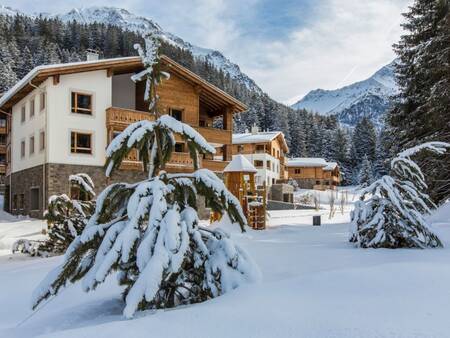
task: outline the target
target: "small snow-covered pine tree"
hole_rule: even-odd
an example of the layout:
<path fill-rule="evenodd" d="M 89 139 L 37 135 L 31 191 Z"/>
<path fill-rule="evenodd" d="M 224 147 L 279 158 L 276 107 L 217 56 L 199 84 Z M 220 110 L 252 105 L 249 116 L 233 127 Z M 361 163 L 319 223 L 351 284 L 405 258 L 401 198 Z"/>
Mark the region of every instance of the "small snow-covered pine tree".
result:
<path fill-rule="evenodd" d="M 165 114 L 152 121 L 142 121 L 131 124 L 120 135 L 116 136 L 107 149 L 106 171 L 108 176 L 114 171 L 133 148 L 137 148 L 149 175 L 148 179 L 135 184 L 119 183 L 107 187 L 98 197 L 95 211 L 81 235 L 76 237 L 68 249 L 61 265 L 51 272 L 36 290 L 33 297 L 33 309 L 45 299 L 58 293 L 61 288 L 69 282 L 81 281 L 85 291 L 91 291 L 104 281 L 106 277 L 114 271 L 118 272 L 119 284 L 125 287 L 124 296 L 125 306 L 123 314 L 131 318 L 137 310 L 174 307 L 179 305 L 197 303 L 216 297 L 244 283 L 256 280 L 260 276 L 257 267 L 243 250 L 232 242 L 228 235 L 219 229 L 200 227 L 196 207 L 196 198 L 199 194 L 205 196 L 206 201 L 213 211 L 227 215 L 232 222 L 238 222 L 243 230 L 246 220 L 237 198 L 230 193 L 219 178 L 207 169 L 198 169 L 198 155 L 215 153 L 214 148 L 198 133 L 191 127 Z M 163 78 L 168 78 L 168 74 L 161 74 L 157 44 L 153 37 L 145 36 L 146 49 L 137 46 L 146 69 L 132 78 L 147 81 L 146 97 L 150 103 L 150 110 L 158 117 L 156 87 Z M 195 169 L 194 173 L 168 174 L 163 170 L 172 153 L 175 143 L 175 133 L 181 136 L 188 146 Z"/>
<path fill-rule="evenodd" d="M 26 253 L 32 256 L 41 256 L 46 257 L 52 254 L 60 254 L 64 253 L 71 243 L 83 230 L 86 225 L 88 219 L 93 213 L 95 209 L 95 203 L 93 199 L 95 196 L 94 190 L 94 185 L 90 177 L 87 174 L 82 173 L 68 176 L 72 191 L 77 191 L 77 196 L 70 197 L 65 194 L 50 196 L 49 201 L 48 208 L 44 215 L 48 226 L 48 238 L 44 240 L 40 241 L 21 239 L 15 242 L 12 249 L 13 253 L 16 252 Z"/>
<path fill-rule="evenodd" d="M 424 176 L 419 167 L 410 157 L 422 151 L 427 150 L 439 154 L 443 154 L 450 144 L 439 142 L 430 142 L 406 150 L 400 153 L 391 162 L 391 175 L 386 175 L 379 179 L 363 190 L 361 200 L 355 203 L 355 208 L 352 214 L 350 237 L 350 242 L 354 242 L 357 246 L 365 248 L 414 248 L 441 247 L 442 243 L 432 231 L 424 215 L 430 212 L 434 205 L 425 192 L 427 187 Z"/>
<path fill-rule="evenodd" d="M 48 233 L 49 239 L 39 247 L 39 250 L 54 253 L 64 253 L 72 241 L 82 232 L 86 225 L 88 219 L 93 213 L 95 209 L 95 203 L 92 199 L 95 197 L 94 184 L 91 178 L 85 173 L 78 174 L 69 176 L 69 181 L 72 186 L 72 191 L 77 191 L 77 196 L 68 196 L 64 194 L 51 196 L 49 199 L 48 209 L 45 214 L 48 226 Z"/>

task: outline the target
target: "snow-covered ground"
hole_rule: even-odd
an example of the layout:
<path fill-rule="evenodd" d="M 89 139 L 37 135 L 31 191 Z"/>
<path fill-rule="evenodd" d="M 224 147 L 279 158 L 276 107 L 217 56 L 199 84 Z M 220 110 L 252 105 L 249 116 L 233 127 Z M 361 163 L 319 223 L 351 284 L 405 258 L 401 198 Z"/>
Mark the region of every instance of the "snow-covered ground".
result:
<path fill-rule="evenodd" d="M 32 316 L 29 307 L 31 293 L 34 287 L 62 258 L 29 258 L 23 255 L 10 255 L 4 250 L 0 259 L 0 337 L 109 337 L 181 337 L 185 338 L 236 337 L 367 337 L 450 337 L 448 318 L 450 310 L 450 204 L 437 211 L 432 218 L 437 231 L 444 241 L 445 249 L 411 250 L 356 249 L 347 242 L 350 202 L 342 215 L 339 210 L 330 221 L 326 204 L 318 213 L 314 210 L 271 211 L 270 229 L 263 231 L 250 231 L 242 235 L 237 228 L 227 227 L 236 241 L 249 252 L 259 265 L 263 274 L 263 281 L 256 285 L 248 285 L 208 302 L 174 310 L 141 313 L 134 320 L 125 320 L 121 313 L 123 305 L 120 299 L 120 290 L 112 276 L 92 294 L 83 293 L 79 284 L 69 287 L 59 296 L 47 303 Z M 9 218 L 0 222 L 0 244 L 4 248 L 16 238 L 37 235 L 45 224 L 40 221 Z M 312 215 L 321 214 L 323 226 L 312 227 Z M 11 217 L 1 213 L 2 218 Z"/>

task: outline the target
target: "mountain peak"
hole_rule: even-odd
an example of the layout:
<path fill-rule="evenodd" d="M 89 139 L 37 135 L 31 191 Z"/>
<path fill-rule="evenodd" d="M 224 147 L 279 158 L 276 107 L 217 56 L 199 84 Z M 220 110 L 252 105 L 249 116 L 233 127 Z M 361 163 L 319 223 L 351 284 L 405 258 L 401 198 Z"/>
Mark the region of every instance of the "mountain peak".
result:
<path fill-rule="evenodd" d="M 390 105 L 391 96 L 397 93 L 398 87 L 395 80 L 394 71 L 395 59 L 394 61 L 378 70 L 370 77 L 365 80 L 361 81 L 333 90 L 316 89 L 310 92 L 299 101 L 291 106 L 295 109 L 305 109 L 325 115 L 337 115 L 341 122 L 352 125 L 364 116 L 369 116 L 376 122 L 381 121 L 383 113 Z"/>

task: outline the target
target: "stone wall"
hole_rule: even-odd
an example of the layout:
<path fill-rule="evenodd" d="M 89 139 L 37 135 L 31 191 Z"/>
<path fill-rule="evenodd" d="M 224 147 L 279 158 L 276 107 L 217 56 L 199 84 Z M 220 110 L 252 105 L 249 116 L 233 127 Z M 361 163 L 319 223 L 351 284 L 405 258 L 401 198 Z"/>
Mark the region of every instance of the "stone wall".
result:
<path fill-rule="evenodd" d="M 15 215 L 29 215 L 30 217 L 41 218 L 43 217 L 43 201 L 48 199 L 46 195 L 43 195 L 43 185 L 44 169 L 43 165 L 33 167 L 11 174 L 11 186 L 10 184 L 12 204 L 10 212 Z M 31 210 L 31 188 L 39 188 L 39 210 Z M 21 201 L 23 197 L 23 206 Z M 9 198 L 9 196 L 5 196 L 5 198 Z M 16 203 L 12 202 L 16 200 Z"/>
<path fill-rule="evenodd" d="M 304 178 L 298 179 L 300 178 L 294 178 L 294 180 L 296 180 L 298 184 L 298 187 L 302 189 L 313 189 L 314 185 L 316 185 L 316 179 L 308 179 Z"/>
<path fill-rule="evenodd" d="M 118 170 L 114 171 L 111 177 L 106 178 L 104 167 L 61 164 L 45 164 L 45 189 L 43 195 L 43 165 L 38 166 L 11 174 L 11 186 L 12 196 L 17 195 L 19 200 L 19 195 L 23 195 L 24 199 L 24 204 L 23 208 L 12 209 L 10 213 L 17 214 L 28 215 L 35 218 L 42 218 L 48 204 L 48 198 L 53 195 L 65 194 L 69 195 L 70 191 L 70 185 L 68 179 L 70 175 L 80 173 L 86 173 L 94 180 L 96 194 L 100 193 L 110 184 L 121 182 L 134 183 L 146 179 L 148 174 L 142 171 L 134 170 Z M 30 210 L 30 189 L 37 186 L 40 190 L 39 210 Z M 205 201 L 202 196 L 198 196 L 197 203 L 198 210 L 200 219 L 209 219 L 209 209 L 205 207 Z M 5 195 L 5 200 L 9 197 Z"/>
<path fill-rule="evenodd" d="M 275 201 L 280 201 L 284 202 L 293 203 L 293 199 L 294 187 L 288 184 L 273 184 L 270 188 L 269 199 Z"/>

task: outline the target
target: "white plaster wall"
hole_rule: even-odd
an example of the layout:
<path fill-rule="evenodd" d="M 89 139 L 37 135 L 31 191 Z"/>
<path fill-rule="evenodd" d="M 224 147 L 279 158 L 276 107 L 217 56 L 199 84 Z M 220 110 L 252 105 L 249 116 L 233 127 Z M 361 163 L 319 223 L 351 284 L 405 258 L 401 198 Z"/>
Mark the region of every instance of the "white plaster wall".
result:
<path fill-rule="evenodd" d="M 43 164 L 45 160 L 47 148 L 41 151 L 39 141 L 41 130 L 45 130 L 45 119 L 48 112 L 48 91 L 51 81 L 47 80 L 40 85 L 39 88 L 34 90 L 20 101 L 12 107 L 11 142 L 11 172 L 15 172 Z M 45 109 L 40 112 L 40 92 L 45 90 L 47 97 L 47 104 Z M 34 117 L 30 118 L 30 102 L 33 97 L 35 98 L 35 112 Z M 34 135 L 35 140 L 34 153 L 30 155 L 30 136 Z M 25 158 L 21 157 L 21 140 L 25 140 Z M 26 117 L 24 122 L 21 121 L 21 109 L 25 104 Z"/>
<path fill-rule="evenodd" d="M 135 83 L 131 79 L 132 73 L 128 74 L 114 75 L 112 78 L 112 106 L 117 107 L 131 109 L 135 109 L 136 104 L 135 103 L 135 96 L 136 98 L 135 89 Z"/>
<path fill-rule="evenodd" d="M 105 151 L 107 144 L 106 113 L 106 109 L 111 106 L 111 77 L 107 77 L 107 70 L 100 70 L 75 74 L 61 75 L 59 84 L 48 87 L 48 106 L 49 112 L 47 125 L 48 133 L 48 157 L 47 162 L 51 163 L 70 164 L 103 166 L 105 161 Z M 91 142 L 93 146 L 93 150 L 92 154 L 72 154 L 70 151 L 70 141 L 71 131 L 86 132 L 92 134 Z M 93 115 L 89 115 L 77 114 L 71 113 L 71 91 L 83 93 L 92 94 Z"/>
<path fill-rule="evenodd" d="M 264 161 L 264 168 L 256 168 L 257 172 L 255 176 L 256 182 L 257 184 L 262 185 L 264 180 L 268 186 L 272 185 L 272 179 L 280 179 L 280 171 L 279 173 L 280 165 L 279 160 L 272 156 L 266 153 L 256 153 L 254 154 L 242 154 L 253 164 L 255 160 L 260 160 Z M 275 163 L 278 169 L 278 172 L 266 167 L 267 163 L 267 160 L 269 160 L 273 163 Z"/>

